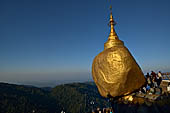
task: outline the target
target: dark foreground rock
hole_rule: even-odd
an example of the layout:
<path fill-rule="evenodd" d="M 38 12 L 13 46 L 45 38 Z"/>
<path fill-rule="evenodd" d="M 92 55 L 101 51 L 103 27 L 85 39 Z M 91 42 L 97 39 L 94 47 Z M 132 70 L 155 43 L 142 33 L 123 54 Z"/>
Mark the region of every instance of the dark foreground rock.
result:
<path fill-rule="evenodd" d="M 152 101 L 144 98 L 140 98 L 140 102 L 136 103 L 128 103 L 121 101 L 111 101 L 113 110 L 114 110 L 114 113 L 170 113 L 170 94 L 164 94 L 157 98 L 157 100 Z M 144 100 L 141 100 L 142 99 Z"/>

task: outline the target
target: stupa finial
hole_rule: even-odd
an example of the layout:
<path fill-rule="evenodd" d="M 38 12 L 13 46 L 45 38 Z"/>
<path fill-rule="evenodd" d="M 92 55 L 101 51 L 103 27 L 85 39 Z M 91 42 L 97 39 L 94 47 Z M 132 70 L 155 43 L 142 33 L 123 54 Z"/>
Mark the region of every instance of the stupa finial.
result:
<path fill-rule="evenodd" d="M 110 32 L 109 39 L 114 39 L 118 38 L 116 33 L 114 27 L 116 24 L 113 18 L 112 11 L 112 5 L 110 5 L 110 19 L 109 23 L 110 27 Z"/>
<path fill-rule="evenodd" d="M 112 11 L 112 5 L 110 5 L 110 21 L 109 19 L 110 33 L 108 39 L 108 40 L 104 45 L 104 49 L 106 49 L 116 46 L 120 46 L 124 45 L 123 41 L 119 40 L 119 39 L 115 31 L 114 27 L 116 24 L 116 23 L 113 18 Z M 111 3 L 111 0 L 110 1 Z"/>

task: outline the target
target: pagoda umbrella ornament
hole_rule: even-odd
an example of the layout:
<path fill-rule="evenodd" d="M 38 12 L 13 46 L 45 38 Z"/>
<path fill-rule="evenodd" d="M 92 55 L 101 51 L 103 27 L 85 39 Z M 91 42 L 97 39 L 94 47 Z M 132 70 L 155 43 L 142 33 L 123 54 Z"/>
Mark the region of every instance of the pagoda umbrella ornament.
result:
<path fill-rule="evenodd" d="M 120 40 L 119 39 L 116 33 L 114 28 L 115 24 L 115 22 L 112 15 L 112 8 L 109 9 L 111 9 L 110 14 L 110 33 L 108 39 L 108 40 L 104 45 L 104 50 L 95 57 L 92 66 L 92 74 L 95 84 L 96 84 L 99 91 L 102 96 L 107 98 L 109 97 L 113 97 L 124 96 L 129 94 L 142 87 L 145 83 L 145 78 L 143 73 L 141 69 L 137 63 L 136 62 L 132 55 L 129 51 L 124 45 L 124 42 Z"/>

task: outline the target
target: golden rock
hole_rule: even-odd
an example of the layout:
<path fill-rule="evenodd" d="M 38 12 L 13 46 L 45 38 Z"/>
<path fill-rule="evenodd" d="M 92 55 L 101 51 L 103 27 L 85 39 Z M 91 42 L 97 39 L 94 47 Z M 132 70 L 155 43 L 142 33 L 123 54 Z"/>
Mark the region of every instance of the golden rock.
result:
<path fill-rule="evenodd" d="M 110 27 L 111 29 L 110 34 L 108 40 L 104 45 L 104 51 L 103 51 L 96 56 L 93 62 L 92 67 L 92 74 L 95 84 L 96 84 L 99 91 L 102 96 L 107 98 L 107 97 L 111 96 L 112 97 L 121 96 L 129 94 L 134 91 L 140 88 L 145 82 L 145 78 L 141 69 L 129 51 L 124 45 L 123 41 L 119 40 L 119 39 L 114 29 L 115 21 L 114 23 L 113 17 L 111 12 L 110 17 Z"/>

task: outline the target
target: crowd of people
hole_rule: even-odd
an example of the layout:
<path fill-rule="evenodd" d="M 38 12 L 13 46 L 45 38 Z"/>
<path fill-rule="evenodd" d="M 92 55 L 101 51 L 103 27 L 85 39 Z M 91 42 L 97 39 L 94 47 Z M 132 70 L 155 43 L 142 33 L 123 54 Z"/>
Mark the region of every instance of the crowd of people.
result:
<path fill-rule="evenodd" d="M 160 85 L 162 81 L 162 75 L 160 70 L 158 73 L 156 73 L 153 71 L 152 70 L 150 74 L 148 73 L 147 72 L 146 79 L 146 85 L 140 90 L 144 93 L 145 93 L 149 92 L 153 94 L 156 93 L 156 88 L 159 88 L 160 90 L 160 94 L 162 91 L 162 90 L 160 86 Z"/>

